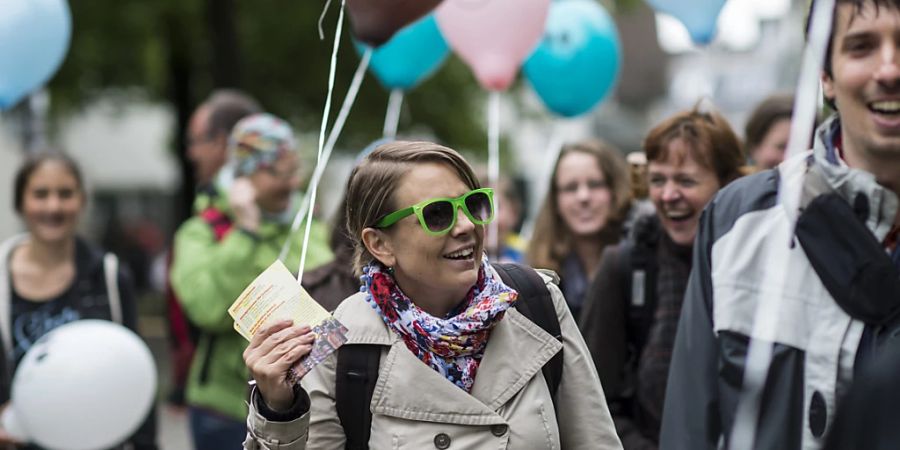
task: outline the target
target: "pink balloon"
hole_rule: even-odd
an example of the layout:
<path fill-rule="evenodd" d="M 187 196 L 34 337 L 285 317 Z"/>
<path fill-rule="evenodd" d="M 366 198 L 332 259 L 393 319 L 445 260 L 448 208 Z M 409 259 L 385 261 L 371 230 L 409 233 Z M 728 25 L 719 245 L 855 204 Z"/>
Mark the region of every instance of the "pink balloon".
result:
<path fill-rule="evenodd" d="M 539 42 L 543 34 L 551 0 L 444 0 L 442 4 L 434 11 L 439 27 L 450 46 L 471 68 L 482 87 L 494 91 L 505 91 L 512 83 L 520 67 Z"/>

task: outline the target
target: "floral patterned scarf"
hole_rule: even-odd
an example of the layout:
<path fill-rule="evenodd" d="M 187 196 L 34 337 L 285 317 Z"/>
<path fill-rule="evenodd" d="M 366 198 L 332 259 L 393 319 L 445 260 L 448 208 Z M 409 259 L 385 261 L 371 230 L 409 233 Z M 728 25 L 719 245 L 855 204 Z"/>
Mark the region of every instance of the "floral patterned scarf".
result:
<path fill-rule="evenodd" d="M 444 318 L 434 317 L 418 307 L 400 290 L 391 274 L 380 263 L 374 262 L 364 268 L 361 291 L 366 293 L 366 300 L 390 328 L 402 338 L 407 348 L 421 360 L 457 386 L 470 393 L 491 330 L 502 318 L 505 312 L 517 299 L 518 293 L 502 283 L 484 257 L 476 284 L 471 288 L 463 302 Z"/>

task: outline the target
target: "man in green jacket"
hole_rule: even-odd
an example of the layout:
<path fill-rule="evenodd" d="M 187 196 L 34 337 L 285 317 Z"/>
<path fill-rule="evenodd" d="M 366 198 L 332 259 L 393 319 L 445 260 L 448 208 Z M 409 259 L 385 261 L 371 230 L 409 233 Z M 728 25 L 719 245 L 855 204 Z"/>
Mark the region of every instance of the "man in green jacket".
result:
<path fill-rule="evenodd" d="M 293 132 L 285 122 L 269 114 L 256 114 L 243 119 L 235 126 L 228 144 L 229 162 L 223 170 L 234 175 L 234 181 L 220 181 L 219 190 L 228 194 L 205 199 L 209 204 L 181 226 L 175 236 L 171 283 L 188 317 L 202 332 L 191 367 L 187 388 L 187 401 L 190 407 L 190 424 L 196 450 L 240 448 L 245 432 L 247 382 L 249 375 L 242 359 L 242 353 L 247 343 L 235 330 L 227 309 L 253 279 L 278 258 L 282 245 L 290 238 L 290 250 L 284 262 L 289 267 L 299 266 L 303 233 L 290 234 L 290 223 L 293 218 L 299 184 L 299 162 Z M 333 257 L 327 245 L 326 230 L 320 223 L 313 222 L 306 265 L 311 268 L 329 261 Z"/>

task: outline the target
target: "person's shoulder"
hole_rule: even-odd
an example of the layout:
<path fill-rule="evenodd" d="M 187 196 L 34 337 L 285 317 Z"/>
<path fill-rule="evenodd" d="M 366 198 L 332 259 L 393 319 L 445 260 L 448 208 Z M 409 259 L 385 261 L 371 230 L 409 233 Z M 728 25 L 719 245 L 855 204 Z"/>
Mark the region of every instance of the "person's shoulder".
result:
<path fill-rule="evenodd" d="M 179 225 L 176 231 L 176 234 L 184 233 L 187 229 L 188 230 L 199 228 L 208 228 L 207 224 L 199 214 L 194 214 Z"/>
<path fill-rule="evenodd" d="M 705 214 L 707 223 L 711 228 L 714 235 L 706 237 L 714 241 L 731 230 L 737 221 L 748 214 L 770 210 L 777 206 L 780 180 L 780 173 L 778 169 L 770 169 L 737 179 L 721 189 L 707 207 Z"/>
<path fill-rule="evenodd" d="M 366 293 L 358 292 L 345 299 L 336 309 L 333 316 L 347 328 L 347 344 L 368 344 L 391 345 L 394 340 L 393 335 L 384 323 L 380 316 L 366 300 Z"/>
<path fill-rule="evenodd" d="M 83 272 L 98 270 L 102 267 L 107 252 L 98 246 L 80 237 L 75 237 L 75 250 L 76 263 Z"/>
<path fill-rule="evenodd" d="M 726 208 L 733 209 L 737 212 L 744 213 L 756 210 L 767 209 L 775 205 L 780 181 L 779 171 L 775 169 L 769 169 L 739 178 L 720 189 L 712 201 L 717 209 Z"/>
<path fill-rule="evenodd" d="M 176 243 L 180 240 L 188 239 L 192 241 L 201 238 L 204 240 L 210 239 L 214 237 L 214 232 L 211 226 L 203 218 L 198 215 L 194 215 L 183 222 L 177 229 L 174 236 Z"/>

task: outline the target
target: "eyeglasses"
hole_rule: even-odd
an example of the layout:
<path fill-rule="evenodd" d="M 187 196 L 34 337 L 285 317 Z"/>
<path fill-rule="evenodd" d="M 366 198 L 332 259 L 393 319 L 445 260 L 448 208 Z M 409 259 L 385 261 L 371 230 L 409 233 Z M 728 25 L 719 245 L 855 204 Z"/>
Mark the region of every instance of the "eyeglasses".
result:
<path fill-rule="evenodd" d="M 291 180 L 295 178 L 301 178 L 302 173 L 302 169 L 299 165 L 295 165 L 290 167 L 286 169 L 278 168 L 273 165 L 269 165 L 265 167 L 264 166 L 264 170 L 275 178 L 281 181 L 287 181 Z"/>
<path fill-rule="evenodd" d="M 415 214 L 420 224 L 427 234 L 434 236 L 438 236 L 446 234 L 455 226 L 457 218 L 456 209 L 460 208 L 472 223 L 479 225 L 490 223 L 494 216 L 493 195 L 493 188 L 482 188 L 471 191 L 456 198 L 439 198 L 429 199 L 409 207 L 390 213 L 375 224 L 376 228 L 386 228 L 391 226 L 407 216 Z"/>

